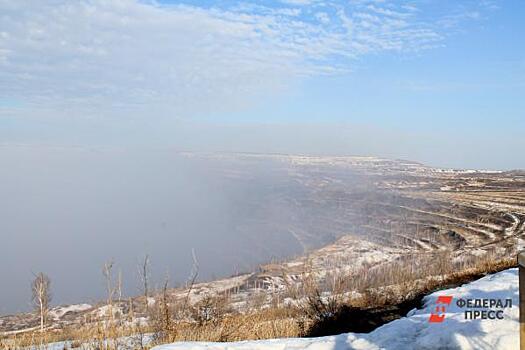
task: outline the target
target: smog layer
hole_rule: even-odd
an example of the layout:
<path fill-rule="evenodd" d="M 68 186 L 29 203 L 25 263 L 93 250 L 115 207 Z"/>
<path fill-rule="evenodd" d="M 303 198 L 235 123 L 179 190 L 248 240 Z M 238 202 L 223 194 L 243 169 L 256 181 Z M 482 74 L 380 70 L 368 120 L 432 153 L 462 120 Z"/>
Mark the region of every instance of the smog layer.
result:
<path fill-rule="evenodd" d="M 90 174 L 81 182 L 69 183 L 62 177 L 62 189 L 53 199 L 69 199 L 68 205 L 56 205 L 61 210 L 59 215 L 46 206 L 34 208 L 33 216 L 40 211 L 69 222 L 74 229 L 86 225 L 84 232 L 91 232 L 85 242 L 75 238 L 70 247 L 28 253 L 27 260 L 33 262 L 49 259 L 59 264 L 66 261 L 75 268 L 56 269 L 50 264 L 48 273 L 55 281 L 53 293 L 66 300 L 68 295 L 78 300 L 72 305 L 55 307 L 51 312 L 52 327 L 61 327 L 104 315 L 103 284 L 100 268 L 105 260 L 113 259 L 122 267 L 124 295 L 139 295 L 136 267 L 142 254 L 150 254 L 154 273 L 169 270 L 171 281 L 170 297 L 174 300 L 189 298 L 190 303 L 195 304 L 210 296 L 227 296 L 230 308 L 242 311 L 253 307 L 255 299 L 260 307 L 274 303 L 293 303 L 292 286 L 303 284 L 306 273 L 325 283 L 336 275 L 352 281 L 353 276 L 374 276 L 374 271 L 387 271 L 407 263 L 413 271 L 428 269 L 429 276 L 436 265 L 445 264 L 459 268 L 479 259 L 512 257 L 525 230 L 525 173 L 517 171 L 494 171 L 437 169 L 413 162 L 369 157 L 329 157 L 257 154 L 164 152 L 135 157 L 135 163 L 117 153 L 105 158 L 105 168 L 91 170 L 93 151 L 83 152 L 74 169 L 59 168 L 65 161 L 56 155 L 44 161 L 55 165 L 37 174 L 29 174 L 25 180 L 44 179 L 34 182 L 35 197 L 64 173 Z M 0 331 L 9 332 L 36 327 L 38 320 L 35 314 L 26 313 L 0 317 Z M 114 303 L 123 315 L 131 311 L 147 318 L 145 304 L 155 305 L 157 296 L 153 295 L 146 302 L 139 297 Z M 82 215 L 68 206 L 74 205 L 79 197 L 68 197 L 67 190 L 79 186 L 84 192 L 73 192 L 92 202 L 81 205 L 90 215 Z M 8 210 L 2 214 L 3 231 L 8 233 L 8 247 L 14 229 L 21 227 Z M 191 249 L 197 256 L 200 282 L 187 289 L 187 278 L 192 268 Z M 21 194 L 23 180 L 7 177 L 4 194 Z M 92 293 L 81 300 L 75 289 L 60 282 L 64 277 Z M 360 278 L 345 291 L 360 291 L 376 282 Z M 7 251 L 7 264 L 22 264 L 19 254 L 15 257 Z M 19 170 L 28 168 L 21 153 L 17 156 Z M 403 281 L 387 281 L 382 276 L 385 285 L 394 285 Z M 120 249 L 132 250 L 134 254 L 124 254 Z M 10 304 L 2 293 L 2 305 Z M 148 185 L 129 191 L 142 182 Z M 443 275 L 448 271 L 436 270 L 435 275 Z M 101 178 L 109 180 L 99 188 Z M 14 201 L 19 210 L 24 203 Z M 112 230 L 102 230 L 106 223 Z M 52 221 L 41 220 L 51 226 Z M 230 274 L 234 277 L 217 278 Z"/>

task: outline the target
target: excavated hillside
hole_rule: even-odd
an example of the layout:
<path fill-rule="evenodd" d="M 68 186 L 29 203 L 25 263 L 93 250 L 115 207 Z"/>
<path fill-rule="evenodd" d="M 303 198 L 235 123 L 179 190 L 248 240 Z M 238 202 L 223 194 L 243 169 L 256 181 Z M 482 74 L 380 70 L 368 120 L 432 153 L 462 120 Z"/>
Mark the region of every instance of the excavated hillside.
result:
<path fill-rule="evenodd" d="M 345 290 L 361 291 L 383 280 L 385 284 L 397 283 L 377 275 L 381 271 L 394 271 L 403 264 L 425 277 L 424 272 L 439 274 L 440 270 L 433 270 L 438 263 L 460 268 L 477 259 L 497 257 L 502 258 L 515 256 L 521 238 L 525 232 L 525 173 L 517 171 L 506 172 L 467 170 L 437 169 L 413 162 L 366 157 L 323 157 L 247 154 L 204 154 L 184 153 L 179 156 L 205 163 L 221 176 L 222 185 L 235 187 L 264 189 L 238 199 L 241 220 L 236 227 L 240 234 L 252 230 L 262 232 L 254 243 L 255 249 L 264 249 L 265 232 L 284 237 L 283 242 L 293 241 L 301 247 L 303 254 L 262 265 L 259 270 L 220 280 L 198 283 L 189 290 L 184 287 L 169 290 L 173 300 L 181 300 L 188 296 L 190 303 L 197 303 L 207 296 L 227 296 L 230 307 L 241 311 L 258 303 L 259 307 L 277 302 L 293 302 L 292 289 L 303 283 L 307 275 L 325 283 L 339 275 L 349 282 Z M 51 311 L 51 323 L 57 327 L 96 320 L 105 315 L 105 306 L 101 305 L 79 305 L 56 307 Z M 28 313 L 0 317 L 0 332 L 19 332 L 36 326 L 38 321 L 35 315 Z M 113 304 L 126 316 L 132 309 L 136 317 L 147 317 L 144 298 L 137 297 Z M 154 305 L 156 296 L 152 296 L 146 303 Z"/>

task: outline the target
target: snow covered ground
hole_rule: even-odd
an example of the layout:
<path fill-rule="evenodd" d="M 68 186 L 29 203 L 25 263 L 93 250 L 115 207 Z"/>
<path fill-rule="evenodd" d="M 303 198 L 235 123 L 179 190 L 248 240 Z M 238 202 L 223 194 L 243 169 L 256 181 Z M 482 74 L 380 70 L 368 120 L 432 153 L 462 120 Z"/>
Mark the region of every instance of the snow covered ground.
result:
<path fill-rule="evenodd" d="M 424 299 L 424 308 L 410 312 L 407 317 L 389 323 L 368 334 L 359 334 L 351 333 L 319 338 L 299 339 L 279 339 L 259 341 L 249 341 L 230 343 L 205 343 L 183 342 L 155 347 L 154 350 L 194 350 L 198 349 L 221 350 L 290 350 L 306 349 L 311 350 L 376 349 L 500 349 L 510 350 L 519 348 L 518 277 L 518 269 L 510 269 L 456 288 L 435 292 Z M 465 307 L 461 308 L 455 302 L 460 299 L 491 299 L 500 300 L 504 303 L 505 299 L 512 299 L 512 308 L 494 309 L 502 311 L 503 319 L 465 319 Z M 438 296 L 453 296 L 452 302 L 446 309 L 444 322 L 440 323 L 429 323 L 430 312 L 435 310 Z M 472 310 L 483 310 L 477 308 Z"/>

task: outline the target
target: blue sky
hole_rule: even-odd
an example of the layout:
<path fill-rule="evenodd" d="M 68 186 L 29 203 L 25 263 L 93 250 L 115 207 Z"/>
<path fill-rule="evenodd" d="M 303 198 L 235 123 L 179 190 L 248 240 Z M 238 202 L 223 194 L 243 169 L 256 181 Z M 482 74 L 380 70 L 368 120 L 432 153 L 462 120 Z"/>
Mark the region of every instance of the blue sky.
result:
<path fill-rule="evenodd" d="M 82 2 L 0 2 L 3 19 L 0 23 L 0 144 L 120 147 L 171 147 L 180 149 L 338 154 L 363 154 L 412 159 L 438 166 L 501 168 L 525 168 L 523 133 L 525 129 L 525 88 L 524 3 L 517 0 L 485 1 L 293 0 L 254 2 L 214 1 L 157 2 L 123 0 L 111 2 L 96 1 Z"/>

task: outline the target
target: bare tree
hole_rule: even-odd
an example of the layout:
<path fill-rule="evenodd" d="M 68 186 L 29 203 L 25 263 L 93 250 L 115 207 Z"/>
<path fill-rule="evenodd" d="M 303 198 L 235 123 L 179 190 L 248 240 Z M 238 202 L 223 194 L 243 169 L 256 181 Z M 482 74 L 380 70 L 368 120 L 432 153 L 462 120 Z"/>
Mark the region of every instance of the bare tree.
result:
<path fill-rule="evenodd" d="M 148 310 L 148 306 L 149 306 L 148 302 L 149 292 L 149 270 L 150 261 L 149 256 L 150 255 L 146 254 L 143 261 L 139 266 L 139 275 L 142 285 L 142 290 L 145 300 L 145 305 L 146 313 Z"/>
<path fill-rule="evenodd" d="M 192 268 L 190 274 L 186 283 L 187 292 L 185 297 L 181 311 L 181 315 L 185 315 L 190 300 L 190 296 L 199 273 L 199 266 L 194 249 L 192 249 L 192 257 L 193 261 Z"/>
<path fill-rule="evenodd" d="M 153 338 L 157 341 L 162 343 L 171 342 L 175 339 L 175 331 L 176 329 L 173 316 L 173 306 L 170 293 L 169 292 L 169 277 L 166 276 L 161 293 L 156 295 L 155 302 L 150 309 L 150 319 L 153 331 Z"/>
<path fill-rule="evenodd" d="M 117 287 L 118 299 L 119 305 L 121 304 L 122 300 L 122 273 L 121 269 L 119 269 L 118 274 Z"/>
<path fill-rule="evenodd" d="M 113 311 L 112 303 L 115 290 L 114 289 L 112 285 L 112 270 L 114 263 L 111 259 L 110 261 L 109 261 L 105 263 L 104 264 L 102 272 L 104 276 L 106 281 L 107 295 L 107 303 L 109 315 L 109 318 L 112 319 Z"/>
<path fill-rule="evenodd" d="M 49 305 L 51 301 L 51 295 L 50 286 L 51 282 L 49 277 L 41 272 L 33 276 L 35 277 L 32 283 L 32 300 L 35 307 L 40 317 L 40 331 L 43 333 L 47 316 L 49 309 Z"/>
<path fill-rule="evenodd" d="M 167 276 L 163 286 L 161 304 L 161 317 L 162 327 L 164 331 L 164 336 L 167 341 L 171 343 L 174 330 L 172 322 L 172 317 L 169 304 L 170 305 L 169 301 L 170 297 L 168 292 L 169 280 Z"/>

